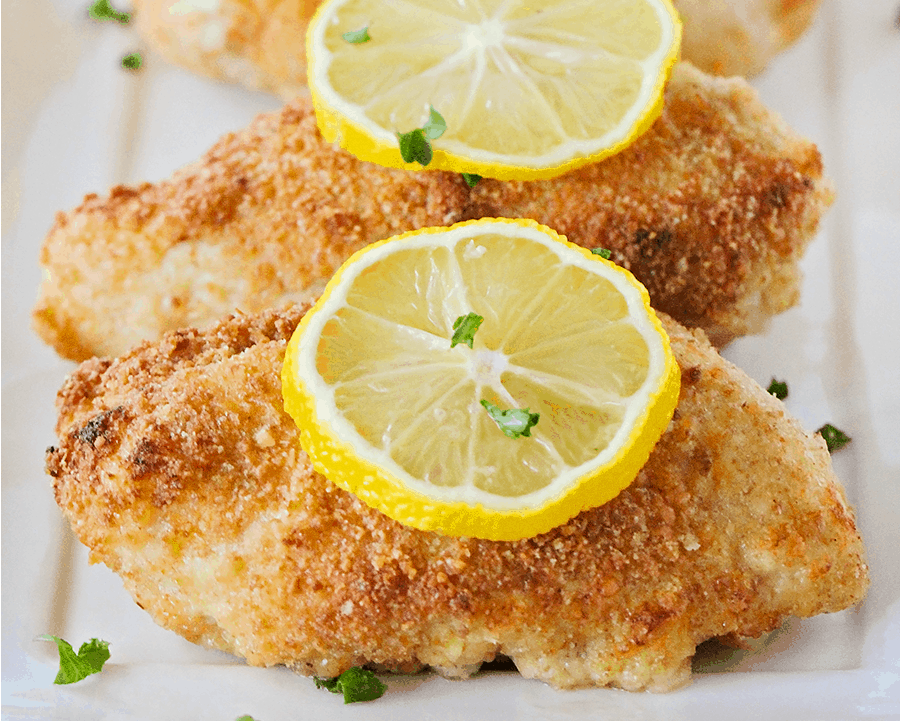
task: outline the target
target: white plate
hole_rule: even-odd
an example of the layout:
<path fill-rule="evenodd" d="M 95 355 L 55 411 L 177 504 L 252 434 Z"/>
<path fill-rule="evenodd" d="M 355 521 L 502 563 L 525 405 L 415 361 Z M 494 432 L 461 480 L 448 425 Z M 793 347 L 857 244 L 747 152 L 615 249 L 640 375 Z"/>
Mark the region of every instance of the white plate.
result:
<path fill-rule="evenodd" d="M 854 0 L 825 0 L 814 29 L 754 82 L 769 105 L 820 146 L 840 194 L 804 261 L 803 304 L 777 318 L 766 335 L 738 340 L 725 353 L 764 385 L 774 376 L 790 381 L 789 408 L 810 429 L 830 420 L 853 435 L 853 443 L 833 459 L 853 503 L 869 553 L 873 582 L 867 600 L 856 610 L 786 624 L 754 652 L 707 659 L 691 687 L 666 695 L 632 694 L 610 689 L 562 692 L 512 673 L 492 672 L 462 683 L 429 676 L 388 678 L 389 692 L 375 703 L 350 706 L 284 669 L 254 669 L 227 655 L 205 651 L 154 625 L 106 568 L 88 566 L 86 550 L 75 541 L 54 504 L 49 479 L 43 474 L 43 450 L 54 441 L 54 393 L 72 366 L 58 360 L 30 331 L 29 316 L 39 280 L 37 252 L 57 210 L 72 208 L 86 192 L 104 192 L 113 183 L 160 179 L 198 156 L 224 132 L 242 127 L 257 113 L 279 107 L 277 99 L 198 79 L 151 56 L 139 74 L 119 70 L 118 58 L 139 46 L 131 30 L 86 21 L 86 0 L 9 0 L 3 3 L 3 122 L 2 711 L 4 719 L 234 719 L 246 713 L 261 721 L 308 718 L 425 719 L 748 719 L 838 721 L 859 718 L 900 718 L 900 372 L 900 50 L 896 0 L 868 0 L 864 13 Z M 56 647 L 33 639 L 43 633 L 57 633 L 76 644 L 95 636 L 111 641 L 112 658 L 102 673 L 72 686 L 54 686 Z"/>

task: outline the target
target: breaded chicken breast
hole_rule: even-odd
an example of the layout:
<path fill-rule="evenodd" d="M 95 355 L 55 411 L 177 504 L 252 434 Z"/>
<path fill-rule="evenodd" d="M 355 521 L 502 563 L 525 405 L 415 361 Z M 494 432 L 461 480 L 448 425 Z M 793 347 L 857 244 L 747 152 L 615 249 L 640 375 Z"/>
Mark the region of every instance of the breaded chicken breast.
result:
<path fill-rule="evenodd" d="M 124 353 L 136 343 L 180 327 L 207 327 L 234 309 L 252 312 L 315 296 L 340 264 L 364 245 L 408 230 L 482 217 L 531 217 L 584 246 L 610 248 L 613 260 L 630 269 L 649 290 L 654 306 L 689 326 L 703 328 L 716 345 L 763 328 L 768 318 L 796 303 L 799 293 L 799 261 L 833 195 L 816 147 L 795 134 L 762 104 L 744 81 L 714 79 L 681 62 L 674 71 L 661 117 L 646 134 L 619 155 L 551 180 L 530 182 L 481 181 L 471 189 L 460 175 L 436 171 L 406 172 L 363 162 L 321 140 L 309 100 L 299 98 L 277 113 L 259 116 L 245 131 L 225 136 L 200 160 L 162 183 L 113 188 L 108 197 L 87 196 L 80 208 L 58 215 L 41 253 L 44 278 L 34 315 L 36 331 L 62 355 L 75 360 Z"/>
<path fill-rule="evenodd" d="M 289 98 L 306 91 L 306 64 L 305 39 L 308 23 L 319 4 L 318 0 L 270 0 L 264 3 L 245 0 L 133 0 L 137 28 L 144 39 L 169 61 L 208 76 L 242 84 L 250 88 L 271 91 Z M 761 71 L 770 60 L 805 31 L 813 19 L 820 0 L 672 0 L 684 23 L 682 57 L 710 73 L 745 76 Z"/>
<path fill-rule="evenodd" d="M 694 648 L 709 637 L 755 637 L 778 626 L 788 615 L 805 616 L 842 610 L 862 600 L 869 580 L 863 545 L 822 439 L 801 429 L 778 401 L 718 355 L 702 335 L 663 318 L 682 372 L 681 396 L 674 418 L 635 482 L 610 502 L 537 537 L 511 543 L 451 537 L 401 526 L 316 473 L 298 443 L 299 432 L 281 405 L 280 372 L 285 345 L 306 307 L 229 318 L 209 331 L 180 330 L 115 360 L 90 359 L 69 377 L 59 395 L 58 445 L 46 453 L 58 503 L 92 558 L 118 572 L 135 601 L 161 625 L 196 643 L 242 656 L 253 665 L 285 664 L 302 673 L 330 677 L 360 663 L 409 672 L 428 665 L 449 676 L 466 676 L 499 654 L 511 658 L 522 674 L 562 688 L 611 685 L 631 690 L 668 690 L 688 682 Z"/>
<path fill-rule="evenodd" d="M 750 76 L 762 71 L 776 55 L 794 43 L 809 27 L 815 18 L 821 0 L 672 0 L 683 21 L 682 56 L 707 72 L 720 75 Z"/>

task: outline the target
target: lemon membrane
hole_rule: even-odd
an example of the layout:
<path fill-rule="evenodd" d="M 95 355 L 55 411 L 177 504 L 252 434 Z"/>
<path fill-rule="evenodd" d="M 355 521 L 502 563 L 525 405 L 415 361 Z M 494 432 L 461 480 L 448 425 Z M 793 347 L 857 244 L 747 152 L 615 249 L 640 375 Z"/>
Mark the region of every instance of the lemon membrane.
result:
<path fill-rule="evenodd" d="M 670 419 L 678 397 L 679 375 L 668 341 L 643 289 L 628 272 L 531 221 L 489 219 L 417 231 L 366 247 L 345 263 L 299 326 L 288 347 L 283 373 L 286 409 L 298 421 L 302 445 L 319 471 L 369 504 L 406 525 L 447 533 L 498 539 L 519 538 L 546 531 L 585 509 L 609 501 L 634 479 Z M 508 438 L 480 402 L 484 400 L 503 409 L 526 408 L 540 416 L 529 437 Z M 454 320 L 471 312 L 484 317 L 470 349 L 464 342 L 451 348 Z"/>
<path fill-rule="evenodd" d="M 307 34 L 309 84 L 322 134 L 360 158 L 392 167 L 421 168 L 415 163 L 405 163 L 399 152 L 397 136 L 423 126 L 433 106 L 446 120 L 447 129 L 435 144 L 430 167 L 505 179 L 531 179 L 551 177 L 622 150 L 650 126 L 661 110 L 663 89 L 679 51 L 682 26 L 669 0 L 546 0 L 537 3 L 518 0 L 461 0 L 453 3 L 430 0 L 326 0 L 314 16 Z M 343 34 L 366 26 L 370 39 L 361 43 L 348 43 Z"/>

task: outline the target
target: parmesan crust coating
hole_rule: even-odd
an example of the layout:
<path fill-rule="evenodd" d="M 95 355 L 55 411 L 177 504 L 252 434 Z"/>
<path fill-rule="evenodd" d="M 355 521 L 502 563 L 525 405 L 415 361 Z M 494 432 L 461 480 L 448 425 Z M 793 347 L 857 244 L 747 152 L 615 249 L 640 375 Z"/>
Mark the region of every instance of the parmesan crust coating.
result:
<path fill-rule="evenodd" d="M 762 71 L 774 57 L 793 43 L 804 33 L 814 20 L 821 0 L 672 0 L 683 21 L 682 56 L 707 72 L 719 75 L 751 76 Z"/>
<path fill-rule="evenodd" d="M 401 526 L 316 473 L 298 443 L 299 431 L 281 406 L 280 371 L 285 345 L 306 307 L 231 317 L 207 332 L 180 329 L 117 360 L 91 359 L 70 375 L 59 395 L 58 448 L 47 449 L 47 466 L 58 503 L 95 561 L 118 572 L 135 601 L 163 626 L 194 642 L 242 656 L 253 665 L 285 664 L 306 675 L 334 676 L 357 664 L 411 672 L 427 665 L 448 676 L 465 677 L 499 654 L 511 657 L 522 674 L 563 688 L 610 685 L 632 690 L 669 690 L 688 682 L 695 646 L 712 637 L 753 637 L 776 628 L 789 614 L 804 617 L 843 609 L 862 600 L 869 581 L 862 543 L 822 438 L 803 431 L 779 402 L 717 354 L 702 335 L 663 318 L 682 372 L 682 393 L 674 418 L 635 482 L 613 500 L 537 537 L 512 543 L 450 537 Z"/>
<path fill-rule="evenodd" d="M 218 0 L 214 2 L 195 0 L 133 0 L 137 27 L 143 38 L 169 61 L 204 75 L 275 93 L 290 98 L 306 90 L 306 65 L 305 40 L 308 24 L 319 4 L 318 0 Z M 813 19 L 820 0 L 672 0 L 684 23 L 682 57 L 709 73 L 746 76 L 761 71 L 770 60 L 805 31 Z"/>
<path fill-rule="evenodd" d="M 341 263 L 364 245 L 405 231 L 483 217 L 529 217 L 551 227 L 582 246 L 610 248 L 613 260 L 631 270 L 648 289 L 655 307 L 691 327 L 702 327 L 715 344 L 762 330 L 768 318 L 798 302 L 799 261 L 833 195 L 816 147 L 793 133 L 777 116 L 765 109 L 745 81 L 712 79 L 683 62 L 676 67 L 659 121 L 627 150 L 602 162 L 549 181 L 503 182 L 484 179 L 471 189 L 460 175 L 436 171 L 408 172 L 365 163 L 321 140 L 309 100 L 297 99 L 280 112 L 259 117 L 245 131 L 225 136 L 200 160 L 163 183 L 114 188 L 106 198 L 89 195 L 78 209 L 58 215 L 42 249 L 43 282 L 34 315 L 35 330 L 62 355 L 75 360 L 122 354 L 138 342 L 181 327 L 207 327 L 234 310 L 253 312 L 316 296 Z"/>

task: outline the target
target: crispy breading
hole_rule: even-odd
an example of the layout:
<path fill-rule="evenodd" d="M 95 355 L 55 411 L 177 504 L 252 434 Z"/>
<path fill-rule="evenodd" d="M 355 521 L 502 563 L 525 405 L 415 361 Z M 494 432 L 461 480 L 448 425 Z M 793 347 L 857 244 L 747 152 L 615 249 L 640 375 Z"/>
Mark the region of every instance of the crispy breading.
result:
<path fill-rule="evenodd" d="M 675 416 L 636 481 L 610 503 L 585 512 L 546 534 L 513 543 L 456 538 L 403 527 L 315 473 L 298 444 L 299 431 L 281 406 L 280 373 L 286 342 L 306 308 L 299 306 L 286 311 L 231 317 L 207 332 L 180 330 L 115 360 L 91 359 L 70 375 L 59 395 L 58 447 L 47 450 L 47 470 L 54 479 L 55 497 L 94 562 L 103 562 L 121 576 L 136 602 L 160 624 L 192 641 L 243 656 L 253 665 L 285 664 L 302 673 L 329 677 L 364 663 L 410 671 L 429 665 L 450 676 L 466 676 L 499 654 L 511 658 L 522 673 L 560 687 L 612 685 L 632 690 L 667 690 L 688 682 L 695 646 L 711 637 L 753 637 L 775 628 L 789 615 L 804 616 L 841 610 L 862 600 L 869 581 L 861 538 L 821 437 L 804 432 L 778 401 L 717 354 L 702 335 L 663 318 L 682 372 L 682 392 Z"/>
<path fill-rule="evenodd" d="M 306 62 L 305 41 L 307 25 L 319 4 L 318 0 L 273 0 L 263 3 L 240 0 L 219 0 L 213 3 L 194 0 L 133 0 L 138 31 L 149 44 L 169 61 L 210 77 L 236 82 L 251 88 L 275 92 L 288 99 L 306 90 Z M 745 76 L 761 71 L 771 59 L 803 33 L 812 22 L 820 0 L 672 0 L 684 23 L 682 57 L 710 73 Z"/>
<path fill-rule="evenodd" d="M 45 274 L 34 316 L 36 331 L 64 357 L 76 359 L 124 353 L 140 340 L 159 338 L 163 332 L 189 326 L 207 327 L 235 308 L 250 313 L 315 296 L 340 264 L 365 244 L 413 229 L 481 217 L 531 217 L 584 246 L 611 248 L 613 260 L 630 269 L 648 287 L 654 306 L 692 327 L 702 327 L 716 344 L 763 328 L 768 318 L 798 302 L 799 260 L 832 198 L 831 183 L 823 177 L 821 158 L 815 146 L 797 136 L 760 103 L 755 93 L 744 81 L 713 79 L 682 62 L 674 72 L 661 118 L 627 150 L 609 159 L 549 181 L 507 183 L 484 179 L 471 189 L 459 175 L 435 171 L 407 172 L 364 163 L 322 141 L 308 100 L 298 99 L 280 112 L 259 117 L 245 131 L 225 136 L 200 160 L 162 183 L 114 188 L 105 199 L 89 194 L 79 208 L 59 215 L 43 246 L 41 261 Z"/>
<path fill-rule="evenodd" d="M 682 56 L 707 72 L 716 74 L 749 76 L 761 72 L 775 56 L 796 41 L 813 22 L 822 0 L 673 0 L 684 24 Z"/>

